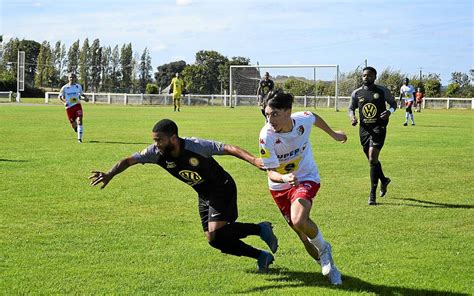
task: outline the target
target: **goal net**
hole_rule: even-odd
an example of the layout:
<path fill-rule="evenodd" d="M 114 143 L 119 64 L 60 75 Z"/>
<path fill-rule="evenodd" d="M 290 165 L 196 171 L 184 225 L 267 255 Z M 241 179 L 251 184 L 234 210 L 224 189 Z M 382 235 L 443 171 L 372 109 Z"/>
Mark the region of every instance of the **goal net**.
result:
<path fill-rule="evenodd" d="M 291 93 L 295 96 L 294 106 L 309 107 L 326 107 L 338 109 L 337 103 L 338 99 L 339 65 L 235 65 L 230 66 L 229 89 L 231 107 L 247 105 L 258 105 L 257 92 L 260 81 L 267 72 L 270 78 L 274 83 L 274 89 L 282 89 Z"/>

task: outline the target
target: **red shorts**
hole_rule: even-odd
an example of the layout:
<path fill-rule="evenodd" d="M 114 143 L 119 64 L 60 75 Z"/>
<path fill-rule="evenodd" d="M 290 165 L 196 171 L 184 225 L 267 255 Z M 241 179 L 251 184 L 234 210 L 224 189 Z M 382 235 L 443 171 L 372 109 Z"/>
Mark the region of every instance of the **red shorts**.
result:
<path fill-rule="evenodd" d="M 409 107 L 413 106 L 414 102 L 415 101 L 407 101 L 406 103 L 405 101 L 405 106 L 408 107 Z"/>
<path fill-rule="evenodd" d="M 81 104 L 77 104 L 67 109 L 66 108 L 66 112 L 69 120 L 71 124 L 79 117 L 82 117 L 83 115 Z"/>
<path fill-rule="evenodd" d="M 279 191 L 270 190 L 274 200 L 287 222 L 291 225 L 291 204 L 297 199 L 304 199 L 312 202 L 318 191 L 320 187 L 320 184 L 312 181 L 303 181 L 303 182 L 298 184 L 298 185 L 287 190 L 283 190 Z"/>

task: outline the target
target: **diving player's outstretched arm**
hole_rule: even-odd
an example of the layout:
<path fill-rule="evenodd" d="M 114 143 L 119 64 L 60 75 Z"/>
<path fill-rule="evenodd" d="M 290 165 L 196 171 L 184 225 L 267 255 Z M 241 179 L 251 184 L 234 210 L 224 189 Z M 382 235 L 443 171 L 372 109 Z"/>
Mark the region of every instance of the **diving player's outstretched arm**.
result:
<path fill-rule="evenodd" d="M 91 185 L 94 186 L 98 185 L 99 183 L 103 183 L 103 185 L 99 188 L 101 189 L 105 188 L 107 185 L 115 175 L 119 174 L 124 171 L 129 167 L 138 163 L 138 162 L 134 157 L 130 156 L 131 157 L 125 158 L 117 162 L 107 173 L 99 171 L 91 171 L 92 175 L 88 178 L 91 179 Z"/>
<path fill-rule="evenodd" d="M 225 154 L 234 156 L 240 159 L 244 160 L 261 169 L 263 168 L 263 162 L 261 158 L 257 158 L 253 155 L 247 151 L 237 146 L 234 146 L 229 144 L 225 144 L 224 147 Z"/>

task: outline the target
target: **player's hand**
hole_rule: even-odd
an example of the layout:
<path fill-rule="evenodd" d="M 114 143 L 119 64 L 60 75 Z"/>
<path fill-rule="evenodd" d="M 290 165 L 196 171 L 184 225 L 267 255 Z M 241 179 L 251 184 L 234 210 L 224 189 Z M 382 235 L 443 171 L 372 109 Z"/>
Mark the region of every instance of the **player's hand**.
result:
<path fill-rule="evenodd" d="M 356 126 L 358 122 L 357 117 L 353 117 L 351 120 L 351 122 L 352 126 Z"/>
<path fill-rule="evenodd" d="M 380 116 L 380 118 L 384 120 L 388 120 L 389 116 L 390 118 L 391 112 L 388 110 L 386 110 L 382 112 Z"/>
<path fill-rule="evenodd" d="M 282 180 L 284 183 L 288 183 L 292 186 L 297 186 L 299 183 L 298 178 L 292 173 L 287 173 L 289 174 L 282 175 Z"/>
<path fill-rule="evenodd" d="M 92 175 L 88 178 L 91 179 L 90 185 L 95 186 L 99 184 L 99 183 L 103 183 L 103 185 L 99 188 L 101 189 L 105 188 L 112 178 L 109 174 L 103 172 L 97 171 L 91 171 Z"/>
<path fill-rule="evenodd" d="M 342 142 L 340 143 L 345 143 L 347 141 L 347 137 L 345 133 L 342 131 L 335 131 L 334 136 L 333 134 L 333 138 L 337 141 Z"/>
<path fill-rule="evenodd" d="M 262 158 L 255 158 L 254 162 L 253 164 L 258 168 L 262 170 L 264 170 L 264 166 Z"/>

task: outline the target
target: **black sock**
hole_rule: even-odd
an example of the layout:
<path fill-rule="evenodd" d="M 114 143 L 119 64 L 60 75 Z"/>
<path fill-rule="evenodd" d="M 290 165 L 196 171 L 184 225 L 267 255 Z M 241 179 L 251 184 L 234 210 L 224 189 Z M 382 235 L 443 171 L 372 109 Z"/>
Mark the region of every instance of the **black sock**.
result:
<path fill-rule="evenodd" d="M 236 239 L 241 239 L 246 237 L 249 235 L 260 235 L 261 229 L 259 225 L 251 223 L 245 223 L 235 222 L 228 225 L 227 226 L 232 232 Z"/>
<path fill-rule="evenodd" d="M 377 166 L 379 178 L 382 183 L 386 183 L 386 181 L 387 181 L 385 176 L 383 172 L 381 162 L 379 161 L 377 165 L 375 166 Z"/>
<path fill-rule="evenodd" d="M 232 228 L 229 228 L 230 225 L 226 225 L 211 234 L 212 238 L 209 244 L 215 248 L 219 249 L 221 252 L 237 256 L 244 256 L 253 258 L 257 259 L 261 253 L 261 251 L 251 246 L 236 238 L 237 235 L 234 232 Z"/>
<path fill-rule="evenodd" d="M 370 168 L 370 173 L 371 187 L 371 191 L 370 193 L 371 195 L 375 195 L 378 183 L 379 177 L 379 171 L 377 165 L 372 165 L 371 163 Z"/>

